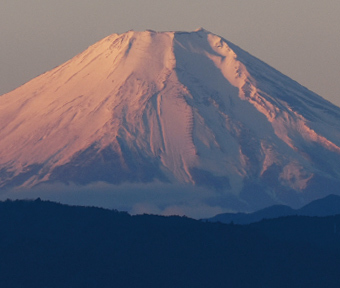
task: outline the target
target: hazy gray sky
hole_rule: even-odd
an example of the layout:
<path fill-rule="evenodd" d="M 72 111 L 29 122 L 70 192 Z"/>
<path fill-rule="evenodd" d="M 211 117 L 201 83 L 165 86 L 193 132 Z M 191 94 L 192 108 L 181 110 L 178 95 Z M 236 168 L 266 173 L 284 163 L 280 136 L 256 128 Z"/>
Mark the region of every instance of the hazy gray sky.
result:
<path fill-rule="evenodd" d="M 151 29 L 160 31 L 175 30 L 185 30 L 190 31 L 202 27 L 227 39 L 327 99 L 340 106 L 339 80 L 340 76 L 340 0 L 287 0 L 283 1 L 269 0 L 171 0 L 57 0 L 1 0 L 0 9 L 0 94 L 7 92 L 48 70 L 66 61 L 107 35 L 114 33 L 122 33 L 130 29 L 137 30 Z"/>

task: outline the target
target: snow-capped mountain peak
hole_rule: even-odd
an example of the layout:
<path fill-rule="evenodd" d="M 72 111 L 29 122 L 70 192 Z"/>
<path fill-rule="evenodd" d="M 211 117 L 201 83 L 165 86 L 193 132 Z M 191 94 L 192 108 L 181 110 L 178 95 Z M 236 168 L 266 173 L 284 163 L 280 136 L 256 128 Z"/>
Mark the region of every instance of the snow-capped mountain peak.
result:
<path fill-rule="evenodd" d="M 44 182 L 72 182 L 83 185 L 93 182 L 102 181 L 115 184 L 126 182 L 142 183 L 157 181 L 169 183 L 189 183 L 217 191 L 223 195 L 231 195 L 250 207 L 260 207 L 272 201 L 294 205 L 313 199 L 320 193 L 319 189 L 328 182 L 330 191 L 340 177 L 340 134 L 338 129 L 340 122 L 340 109 L 282 74 L 221 37 L 200 28 L 193 32 L 166 32 L 144 31 L 110 35 L 67 62 L 36 78 L 15 90 L 0 97 L 0 186 L 4 188 L 15 186 L 32 186 Z"/>

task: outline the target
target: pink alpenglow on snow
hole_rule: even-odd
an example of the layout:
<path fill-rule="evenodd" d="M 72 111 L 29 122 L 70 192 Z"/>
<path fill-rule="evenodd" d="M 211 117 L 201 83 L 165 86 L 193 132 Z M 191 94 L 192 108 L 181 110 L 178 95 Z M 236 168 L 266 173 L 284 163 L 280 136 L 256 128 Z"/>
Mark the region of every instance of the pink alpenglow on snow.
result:
<path fill-rule="evenodd" d="M 126 184 L 141 187 L 149 185 L 172 187 L 192 187 L 201 191 L 196 198 L 190 194 L 190 210 L 196 200 L 198 207 L 205 207 L 210 211 L 253 210 L 277 203 L 299 206 L 330 193 L 338 193 L 336 188 L 340 181 L 340 109 L 226 40 L 203 29 L 192 32 L 178 32 L 130 31 L 121 35 L 113 34 L 100 41 L 62 65 L 34 79 L 13 91 L 0 97 L 0 188 L 7 197 L 16 189 L 34 190 L 38 184 L 59 185 L 58 183 L 75 184 L 78 188 L 105 182 L 111 185 L 113 191 Z M 179 200 L 153 202 L 154 198 L 136 199 L 127 209 L 140 211 L 140 207 L 157 207 L 154 211 L 185 211 L 187 203 L 175 192 Z"/>

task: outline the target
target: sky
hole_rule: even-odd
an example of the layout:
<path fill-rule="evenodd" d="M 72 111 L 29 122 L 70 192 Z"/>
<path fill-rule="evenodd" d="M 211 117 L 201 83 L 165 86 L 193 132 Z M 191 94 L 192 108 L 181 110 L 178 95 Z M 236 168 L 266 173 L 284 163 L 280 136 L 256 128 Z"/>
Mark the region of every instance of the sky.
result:
<path fill-rule="evenodd" d="M 39 75 L 63 63 L 104 37 L 114 33 L 123 33 L 131 29 L 139 31 L 149 29 L 159 31 L 192 31 L 200 27 L 222 36 L 333 103 L 340 106 L 339 80 L 340 76 L 340 0 L 287 0 L 283 1 L 267 0 L 171 0 L 71 0 L 2 0 L 0 8 L 0 95 L 10 91 Z"/>

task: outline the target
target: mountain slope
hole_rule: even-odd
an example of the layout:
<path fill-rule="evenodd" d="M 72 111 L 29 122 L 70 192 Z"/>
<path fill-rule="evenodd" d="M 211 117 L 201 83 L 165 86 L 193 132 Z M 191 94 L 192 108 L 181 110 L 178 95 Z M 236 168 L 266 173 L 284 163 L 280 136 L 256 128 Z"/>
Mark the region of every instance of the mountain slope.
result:
<path fill-rule="evenodd" d="M 260 210 L 252 213 L 225 213 L 219 214 L 213 217 L 205 220 L 211 222 L 232 223 L 241 225 L 253 223 L 260 221 L 264 219 L 273 219 L 281 217 L 289 216 L 298 214 L 298 210 L 293 209 L 288 206 L 282 205 L 275 205 Z"/>
<path fill-rule="evenodd" d="M 201 28 L 194 32 L 128 32 L 120 35 L 114 34 L 100 41 L 66 63 L 36 78 L 15 90 L 0 97 L 0 184 L 3 189 L 18 186 L 31 187 L 43 182 L 75 183 L 83 185 L 100 181 L 116 184 L 127 183 L 147 183 L 157 181 L 168 183 L 189 183 L 217 191 L 218 196 L 214 201 L 220 203 L 226 209 L 252 210 L 276 203 L 298 206 L 329 193 L 335 193 L 340 177 L 340 134 L 338 129 L 340 122 L 340 109 L 275 70 L 224 39 Z M 231 204 L 225 195 L 230 195 L 239 201 L 237 205 Z"/>
<path fill-rule="evenodd" d="M 304 206 L 299 209 L 293 209 L 288 206 L 282 205 L 276 205 L 268 207 L 252 213 L 226 213 L 220 214 L 206 220 L 213 222 L 229 223 L 233 222 L 235 224 L 248 224 L 260 221 L 264 219 L 270 219 L 294 215 L 317 217 L 331 216 L 340 214 L 340 196 L 331 194 L 324 198 L 315 200 Z"/>

